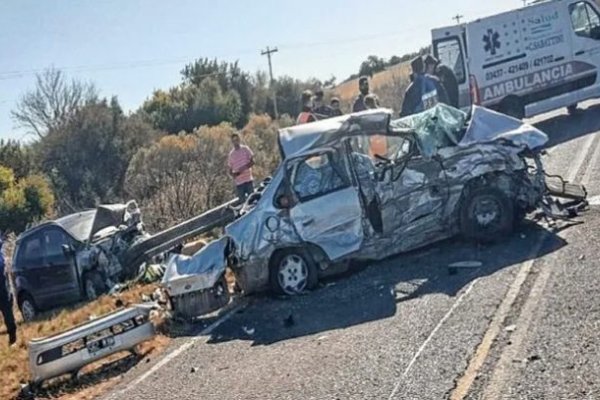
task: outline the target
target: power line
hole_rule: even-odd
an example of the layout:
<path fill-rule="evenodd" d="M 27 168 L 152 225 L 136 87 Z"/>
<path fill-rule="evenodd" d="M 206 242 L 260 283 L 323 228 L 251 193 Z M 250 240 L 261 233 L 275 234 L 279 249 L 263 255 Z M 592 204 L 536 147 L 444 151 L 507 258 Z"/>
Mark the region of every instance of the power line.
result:
<path fill-rule="evenodd" d="M 67 72 L 90 72 L 142 68 L 152 67 L 193 62 L 197 57 L 189 57 L 184 57 L 169 59 L 142 60 L 115 64 L 87 65 L 58 67 L 56 68 Z M 389 37 L 409 33 L 414 29 L 406 29 L 402 31 L 388 32 L 359 36 L 348 39 L 342 39 L 314 42 L 299 42 L 280 45 L 278 47 L 287 50 L 292 50 L 322 46 L 350 43 L 379 39 L 383 37 Z M 31 76 L 44 72 L 48 68 L 38 68 L 36 69 L 30 69 L 6 71 L 0 71 L 0 80 L 8 80 Z M 237 56 L 247 54 L 255 54 L 254 50 L 244 49 L 228 55 L 221 55 L 218 57 Z"/>
<path fill-rule="evenodd" d="M 266 50 L 262 51 L 261 50 L 261 55 L 267 55 L 269 68 L 270 80 L 270 87 L 273 93 L 273 98 L 274 110 L 275 118 L 278 119 L 278 115 L 277 98 L 274 82 L 272 67 L 271 54 L 274 53 L 278 52 L 278 51 L 277 47 L 271 49 L 267 45 Z"/>

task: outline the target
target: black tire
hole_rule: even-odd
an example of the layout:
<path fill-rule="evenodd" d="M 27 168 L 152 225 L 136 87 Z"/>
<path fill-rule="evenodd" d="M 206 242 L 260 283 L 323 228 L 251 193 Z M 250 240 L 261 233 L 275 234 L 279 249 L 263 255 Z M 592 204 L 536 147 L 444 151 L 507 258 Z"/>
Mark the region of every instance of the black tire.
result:
<path fill-rule="evenodd" d="M 460 211 L 460 223 L 461 231 L 464 237 L 469 240 L 486 243 L 493 242 L 506 238 L 513 230 L 515 218 L 514 206 L 512 201 L 500 190 L 492 187 L 482 187 L 468 190 L 464 198 Z"/>
<path fill-rule="evenodd" d="M 521 98 L 515 96 L 511 96 L 504 99 L 501 104 L 499 108 L 501 112 L 514 118 L 519 119 L 523 119 L 525 116 L 525 106 Z"/>
<path fill-rule="evenodd" d="M 318 272 L 315 263 L 310 255 L 303 249 L 297 248 L 276 251 L 271 258 L 269 272 L 269 280 L 271 291 L 276 294 L 293 296 L 314 288 L 318 282 Z M 284 284 L 287 281 L 289 285 Z"/>
<path fill-rule="evenodd" d="M 33 320 L 37 317 L 38 313 L 38 309 L 31 295 L 27 293 L 23 293 L 19 295 L 18 302 L 18 307 L 24 321 L 29 322 Z"/>
<path fill-rule="evenodd" d="M 90 272 L 85 274 L 82 281 L 83 283 L 83 288 L 84 296 L 87 300 L 91 301 L 96 299 L 100 296 L 106 292 L 106 287 L 99 273 L 95 272 Z"/>
<path fill-rule="evenodd" d="M 577 114 L 578 110 L 578 104 L 576 103 L 572 105 L 569 105 L 567 108 L 567 110 L 569 115 L 573 115 Z"/>

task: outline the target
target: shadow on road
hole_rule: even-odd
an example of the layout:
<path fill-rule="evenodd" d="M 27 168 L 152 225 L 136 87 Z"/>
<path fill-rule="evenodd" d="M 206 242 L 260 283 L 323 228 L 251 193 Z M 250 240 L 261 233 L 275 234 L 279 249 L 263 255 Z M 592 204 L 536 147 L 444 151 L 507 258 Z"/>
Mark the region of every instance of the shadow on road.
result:
<path fill-rule="evenodd" d="M 575 115 L 561 115 L 538 122 L 534 125 L 549 136 L 549 141 L 546 147 L 550 148 L 580 137 L 587 135 L 594 132 L 600 131 L 600 104 L 595 104 L 584 110 L 580 110 Z"/>
<path fill-rule="evenodd" d="M 566 245 L 565 241 L 555 234 L 534 223 L 528 223 L 504 242 L 486 246 L 477 246 L 456 240 L 443 242 L 425 249 L 401 255 L 372 265 L 341 279 L 325 282 L 322 287 L 306 295 L 294 298 L 276 299 L 266 297 L 256 298 L 248 308 L 238 313 L 213 331 L 208 343 L 219 343 L 235 340 L 250 340 L 255 345 L 268 345 L 285 340 L 353 326 L 391 317 L 402 307 L 411 307 L 413 302 L 431 295 L 445 295 L 453 297 L 473 280 L 493 274 L 507 267 L 551 253 Z M 459 261 L 479 261 L 483 264 L 480 268 L 460 269 L 455 274 L 448 268 L 448 264 Z M 539 253 L 533 255 L 532 250 L 543 236 L 543 244 Z"/>

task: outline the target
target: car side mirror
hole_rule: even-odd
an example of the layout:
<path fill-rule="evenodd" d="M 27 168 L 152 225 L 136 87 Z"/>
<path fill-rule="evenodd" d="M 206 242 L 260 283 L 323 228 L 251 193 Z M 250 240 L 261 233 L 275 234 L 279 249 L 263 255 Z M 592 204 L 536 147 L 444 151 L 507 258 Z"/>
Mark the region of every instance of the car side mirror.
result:
<path fill-rule="evenodd" d="M 63 244 L 62 247 L 63 254 L 68 257 L 71 257 L 75 255 L 75 250 L 72 245 L 67 244 Z"/>
<path fill-rule="evenodd" d="M 278 195 L 275 201 L 277 207 L 281 209 L 289 209 L 291 203 L 287 195 Z"/>

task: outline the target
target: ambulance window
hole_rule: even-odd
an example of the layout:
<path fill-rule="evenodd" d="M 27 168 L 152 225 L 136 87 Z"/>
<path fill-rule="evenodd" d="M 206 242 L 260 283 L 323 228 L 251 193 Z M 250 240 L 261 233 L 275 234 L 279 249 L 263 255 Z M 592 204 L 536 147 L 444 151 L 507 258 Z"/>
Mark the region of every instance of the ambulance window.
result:
<path fill-rule="evenodd" d="M 441 63 L 451 68 L 456 76 L 458 82 L 463 84 L 466 80 L 466 76 L 464 64 L 464 59 L 460 43 L 458 38 L 454 37 L 453 38 L 445 39 L 438 41 L 434 44 L 434 53 L 435 55 Z"/>
<path fill-rule="evenodd" d="M 596 39 L 600 39 L 600 17 L 597 12 L 588 2 L 583 1 L 570 5 L 570 11 L 573 28 L 575 32 L 578 36 L 586 37 Z"/>

